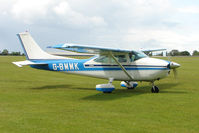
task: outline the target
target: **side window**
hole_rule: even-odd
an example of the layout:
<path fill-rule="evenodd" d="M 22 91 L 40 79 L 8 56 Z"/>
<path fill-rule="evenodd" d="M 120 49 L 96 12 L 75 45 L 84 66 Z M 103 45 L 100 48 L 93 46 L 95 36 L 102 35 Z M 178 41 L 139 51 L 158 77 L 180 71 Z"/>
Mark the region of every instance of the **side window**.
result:
<path fill-rule="evenodd" d="M 109 58 L 109 56 L 105 55 L 102 55 L 100 56 L 93 61 L 103 63 L 110 63 L 108 62 L 112 63 L 115 63 L 114 59 L 110 57 L 110 61 Z M 123 63 L 127 62 L 127 58 L 126 55 L 114 55 L 114 57 L 121 63 Z M 135 57 L 135 56 L 133 54 L 132 59 L 133 62 Z"/>
<path fill-rule="evenodd" d="M 94 61 L 102 63 L 108 63 L 109 61 L 109 57 L 107 56 L 99 56 L 99 57 L 94 60 Z"/>
<path fill-rule="evenodd" d="M 127 59 L 125 55 L 114 55 L 115 58 L 121 63 L 127 62 Z M 111 63 L 115 63 L 114 59 L 111 58 Z"/>
<path fill-rule="evenodd" d="M 133 53 L 129 53 L 130 62 L 136 61 L 135 60 L 135 55 Z"/>
<path fill-rule="evenodd" d="M 114 56 L 118 59 L 118 61 L 122 63 L 123 62 L 127 62 L 126 56 L 124 55 L 118 55 Z"/>

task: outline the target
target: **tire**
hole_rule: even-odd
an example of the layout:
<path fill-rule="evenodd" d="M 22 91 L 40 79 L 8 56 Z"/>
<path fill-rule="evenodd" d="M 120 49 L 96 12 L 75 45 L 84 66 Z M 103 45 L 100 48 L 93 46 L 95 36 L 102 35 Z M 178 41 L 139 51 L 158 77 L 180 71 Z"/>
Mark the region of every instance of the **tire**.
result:
<path fill-rule="evenodd" d="M 152 87 L 151 90 L 152 93 L 155 93 L 155 87 Z"/>
<path fill-rule="evenodd" d="M 134 89 L 134 87 L 127 87 L 128 90 Z"/>
<path fill-rule="evenodd" d="M 158 93 L 159 92 L 159 88 L 157 86 L 153 86 L 151 90 L 152 93 Z"/>
<path fill-rule="evenodd" d="M 156 85 L 155 88 L 155 93 L 159 93 L 159 89 Z"/>
<path fill-rule="evenodd" d="M 112 93 L 112 91 L 107 91 L 109 92 L 104 91 L 103 93 L 109 94 L 107 93 Z"/>

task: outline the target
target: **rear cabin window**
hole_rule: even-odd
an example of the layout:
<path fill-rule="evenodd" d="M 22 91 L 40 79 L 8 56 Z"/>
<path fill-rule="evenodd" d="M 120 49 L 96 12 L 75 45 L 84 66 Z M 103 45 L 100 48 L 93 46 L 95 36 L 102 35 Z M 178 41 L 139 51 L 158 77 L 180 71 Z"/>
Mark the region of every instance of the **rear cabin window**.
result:
<path fill-rule="evenodd" d="M 101 55 L 103 56 L 100 56 L 94 60 L 95 62 L 106 63 L 115 63 L 114 59 L 111 57 L 105 55 Z M 128 61 L 127 60 L 126 55 L 114 55 L 114 56 L 120 63 L 124 63 Z"/>
<path fill-rule="evenodd" d="M 107 56 L 99 56 L 99 57 L 94 60 L 94 61 L 102 63 L 109 63 L 109 57 Z"/>
<path fill-rule="evenodd" d="M 127 62 L 127 59 L 125 55 L 114 55 L 117 60 L 121 63 Z M 112 61 L 112 62 L 116 62 L 112 59 L 111 57 Z"/>

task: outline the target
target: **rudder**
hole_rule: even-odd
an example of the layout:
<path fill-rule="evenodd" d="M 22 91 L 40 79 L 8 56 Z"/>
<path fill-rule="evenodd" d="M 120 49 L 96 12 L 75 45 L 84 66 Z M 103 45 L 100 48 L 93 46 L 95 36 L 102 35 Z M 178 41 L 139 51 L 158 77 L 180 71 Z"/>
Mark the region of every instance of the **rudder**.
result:
<path fill-rule="evenodd" d="M 57 56 L 56 56 L 49 54 L 41 49 L 31 36 L 28 32 L 25 32 L 17 34 L 18 37 L 24 50 L 26 57 L 28 60 L 37 59 L 66 59 L 68 58 Z"/>

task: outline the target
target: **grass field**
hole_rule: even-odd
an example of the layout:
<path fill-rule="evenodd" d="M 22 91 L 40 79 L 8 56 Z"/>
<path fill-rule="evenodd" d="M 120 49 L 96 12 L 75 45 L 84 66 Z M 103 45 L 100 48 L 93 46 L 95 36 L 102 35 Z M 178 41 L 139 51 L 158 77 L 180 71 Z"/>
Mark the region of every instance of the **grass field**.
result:
<path fill-rule="evenodd" d="M 119 86 L 119 82 L 113 82 L 117 89 L 111 94 L 104 94 L 95 90 L 95 85 L 108 82 L 106 80 L 68 74 L 38 70 L 27 67 L 19 68 L 10 63 L 13 61 L 20 61 L 26 59 L 23 57 L 0 57 L 0 133 L 85 133 L 127 133 L 138 132 L 171 133 L 175 132 L 180 133 L 199 133 L 199 57 L 177 57 L 171 59 L 181 64 L 181 66 L 178 70 L 178 79 L 176 82 L 173 77 L 173 73 L 167 78 L 156 82 L 156 84 L 160 89 L 160 93 L 157 94 L 151 93 L 151 86 L 147 83 L 139 83 L 138 87 L 134 90 L 127 90 Z"/>

